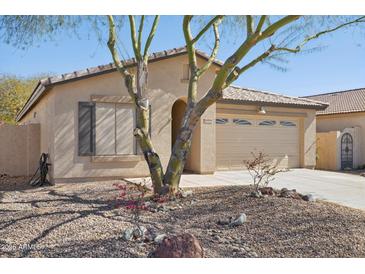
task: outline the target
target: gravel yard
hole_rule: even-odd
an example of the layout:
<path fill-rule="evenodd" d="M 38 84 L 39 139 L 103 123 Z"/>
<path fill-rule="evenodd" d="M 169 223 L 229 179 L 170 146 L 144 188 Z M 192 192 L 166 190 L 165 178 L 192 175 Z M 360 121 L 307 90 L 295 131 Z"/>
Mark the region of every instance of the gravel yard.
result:
<path fill-rule="evenodd" d="M 175 209 L 153 213 L 143 211 L 141 218 L 141 225 L 166 234 L 189 232 L 195 235 L 201 242 L 207 257 L 365 257 L 365 212 L 326 202 L 308 202 L 286 198 L 271 197 L 261 198 L 254 198 L 247 196 L 251 189 L 247 186 L 235 186 L 194 189 L 193 195 L 174 204 Z M 115 208 L 115 198 L 119 194 L 113 185 L 114 181 L 71 184 L 60 184 L 51 187 L 35 188 L 28 188 L 25 183 L 25 178 L 2 178 L 0 182 L 0 257 L 145 257 L 157 246 L 153 243 L 133 241 L 126 242 L 122 238 L 122 233 L 127 228 L 132 227 L 131 212 L 124 208 Z M 234 228 L 218 225 L 217 221 L 221 218 L 234 216 L 242 212 L 247 215 L 247 222 L 240 226 Z"/>

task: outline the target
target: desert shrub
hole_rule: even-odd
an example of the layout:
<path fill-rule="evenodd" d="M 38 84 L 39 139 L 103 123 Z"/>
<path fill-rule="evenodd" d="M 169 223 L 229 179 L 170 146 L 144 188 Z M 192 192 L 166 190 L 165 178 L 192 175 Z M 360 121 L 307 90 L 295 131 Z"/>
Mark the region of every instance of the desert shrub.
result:
<path fill-rule="evenodd" d="M 112 185 L 118 189 L 119 193 L 117 197 L 115 206 L 118 208 L 123 207 L 131 212 L 132 222 L 138 226 L 140 219 L 141 212 L 148 209 L 145 197 L 147 192 L 151 190 L 146 186 L 147 182 L 146 180 L 142 180 L 141 182 L 137 183 L 131 183 L 127 182 L 123 183 L 116 183 Z"/>
<path fill-rule="evenodd" d="M 275 175 L 281 172 L 287 171 L 287 169 L 282 169 L 278 168 L 279 162 L 273 163 L 264 153 L 260 152 L 257 153 L 251 152 L 253 159 L 244 161 L 244 164 L 252 178 L 254 187 L 256 192 L 263 187 L 267 187 L 271 181 L 275 180 Z"/>

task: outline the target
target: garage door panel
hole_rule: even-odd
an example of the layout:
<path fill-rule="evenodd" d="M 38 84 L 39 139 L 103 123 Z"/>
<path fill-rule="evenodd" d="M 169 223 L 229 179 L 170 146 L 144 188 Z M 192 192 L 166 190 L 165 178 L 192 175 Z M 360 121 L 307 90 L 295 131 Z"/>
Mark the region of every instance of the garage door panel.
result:
<path fill-rule="evenodd" d="M 227 169 L 240 169 L 244 168 L 243 160 L 253 159 L 251 152 L 263 152 L 270 159 L 279 163 L 280 167 L 299 167 L 299 138 L 298 121 L 289 119 L 284 121 L 274 117 L 265 117 L 265 119 L 255 119 L 244 117 L 233 117 L 223 116 L 218 118 L 222 118 L 227 119 L 225 124 L 217 124 L 216 129 L 217 147 L 216 145 L 217 168 L 222 170 Z M 250 121 L 251 125 L 239 125 L 234 123 L 232 119 L 242 119 L 241 122 L 246 123 L 242 120 Z M 264 120 L 273 122 L 275 125 L 265 126 L 257 125 Z"/>

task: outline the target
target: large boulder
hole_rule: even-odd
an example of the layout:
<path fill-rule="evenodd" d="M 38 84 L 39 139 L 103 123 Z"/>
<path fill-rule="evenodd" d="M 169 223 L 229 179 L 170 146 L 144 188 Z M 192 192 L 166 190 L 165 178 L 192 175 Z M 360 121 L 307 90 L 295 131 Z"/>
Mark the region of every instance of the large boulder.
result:
<path fill-rule="evenodd" d="M 194 235 L 187 233 L 182 234 L 170 236 L 165 237 L 156 249 L 151 255 L 156 258 L 203 258 L 204 254 L 203 249 L 197 239 Z"/>

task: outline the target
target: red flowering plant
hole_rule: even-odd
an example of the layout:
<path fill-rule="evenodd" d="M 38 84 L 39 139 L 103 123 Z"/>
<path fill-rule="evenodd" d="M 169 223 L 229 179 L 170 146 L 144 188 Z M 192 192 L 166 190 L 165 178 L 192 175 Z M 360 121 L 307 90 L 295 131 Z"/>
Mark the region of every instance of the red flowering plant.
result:
<path fill-rule="evenodd" d="M 127 183 L 117 183 L 113 184 L 119 192 L 116 198 L 116 202 L 115 206 L 116 208 L 123 207 L 128 210 L 132 211 L 132 218 L 136 225 L 139 221 L 140 214 L 142 210 L 149 210 L 149 209 L 146 203 L 146 197 L 145 199 L 146 193 L 150 190 L 146 185 L 146 181 L 144 180 L 139 183 L 125 182 Z"/>

